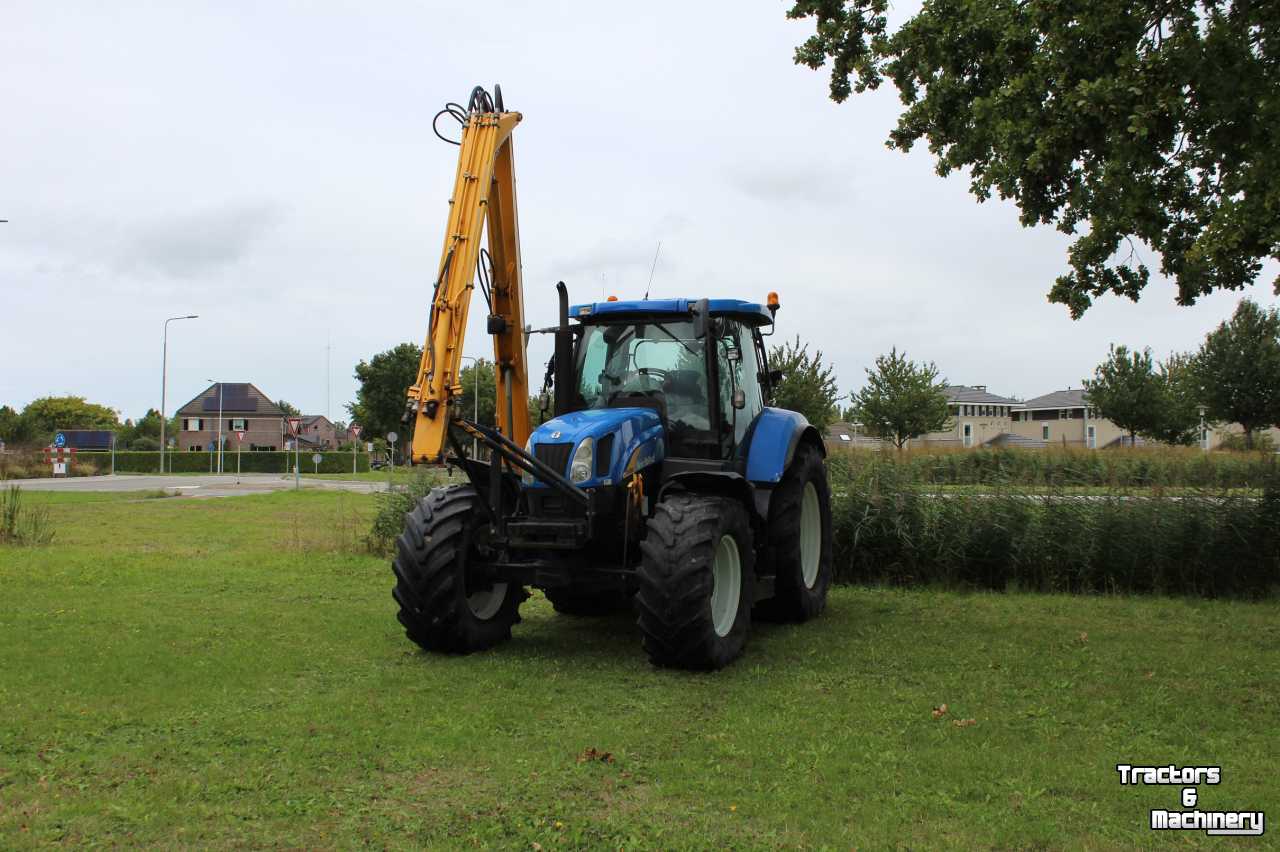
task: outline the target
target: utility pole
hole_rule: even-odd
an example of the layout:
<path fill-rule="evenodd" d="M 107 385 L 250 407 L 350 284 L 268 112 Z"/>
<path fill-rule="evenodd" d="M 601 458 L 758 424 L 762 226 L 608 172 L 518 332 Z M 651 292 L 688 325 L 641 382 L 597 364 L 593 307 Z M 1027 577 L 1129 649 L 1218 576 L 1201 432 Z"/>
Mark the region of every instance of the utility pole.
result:
<path fill-rule="evenodd" d="M 221 474 L 223 470 L 222 433 L 223 399 L 223 383 L 217 381 L 218 393 L 218 417 L 217 440 L 217 473 Z M 213 379 L 206 380 L 213 382 Z"/>
<path fill-rule="evenodd" d="M 165 473 L 164 461 L 165 447 L 166 403 L 167 375 L 167 328 L 169 323 L 176 320 L 193 319 L 198 318 L 198 315 L 186 315 L 188 316 L 172 317 L 164 321 L 164 330 L 162 360 L 162 404 L 160 413 L 161 419 L 160 444 L 160 473 Z"/>

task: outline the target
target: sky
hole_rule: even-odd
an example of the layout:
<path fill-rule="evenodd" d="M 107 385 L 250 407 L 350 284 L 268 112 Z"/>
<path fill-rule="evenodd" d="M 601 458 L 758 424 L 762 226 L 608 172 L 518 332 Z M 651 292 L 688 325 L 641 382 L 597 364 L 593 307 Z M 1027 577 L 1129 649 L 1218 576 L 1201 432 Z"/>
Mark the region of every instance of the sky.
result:
<path fill-rule="evenodd" d="M 781 295 L 776 342 L 798 336 L 835 366 L 842 392 L 856 391 L 875 357 L 894 347 L 935 363 L 948 380 L 1023 399 L 1081 384 L 1113 343 L 1150 347 L 1157 356 L 1193 348 L 1247 296 L 1275 305 L 1268 283 L 1178 307 L 1171 282 L 1153 281 L 1139 304 L 1108 296 L 1077 322 L 1045 295 L 1065 266 L 1066 237 L 1049 228 L 1023 229 L 1010 202 L 976 203 L 962 174 L 939 179 L 923 146 L 905 155 L 883 145 L 900 109 L 891 84 L 839 106 L 828 99 L 826 74 L 792 64 L 793 51 L 813 25 L 785 20 L 786 2 L 520 3 L 351 2 L 55 3 L 7 2 L 0 42 L 0 241 L 0 403 L 19 407 L 42 395 L 78 394 L 135 418 L 161 403 L 162 330 L 167 316 L 200 315 L 168 326 L 168 412 L 215 380 L 254 383 L 270 396 L 339 419 L 355 392 L 354 363 L 404 341 L 423 342 L 432 280 L 438 266 L 458 149 L 436 140 L 430 121 L 446 101 L 465 101 L 473 85 L 501 83 L 507 107 L 525 116 L 514 137 L 527 314 L 536 327 L 555 322 L 555 281 L 567 281 L 573 301 L 643 296 L 659 241 L 652 296 L 764 298 L 771 289 Z M 481 300 L 473 304 L 465 354 L 493 357 Z M 551 342 L 535 337 L 529 347 L 536 388 Z"/>

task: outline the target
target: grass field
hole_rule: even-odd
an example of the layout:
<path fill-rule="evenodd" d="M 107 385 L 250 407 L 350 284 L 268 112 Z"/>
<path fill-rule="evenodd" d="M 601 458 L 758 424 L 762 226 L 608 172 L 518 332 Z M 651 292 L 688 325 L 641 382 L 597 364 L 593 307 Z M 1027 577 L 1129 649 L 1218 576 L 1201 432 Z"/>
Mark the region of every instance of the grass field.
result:
<path fill-rule="evenodd" d="M 489 654 L 458 658 L 423 655 L 405 640 L 394 620 L 385 561 L 358 552 L 374 500 L 361 494 L 305 492 L 210 500 L 102 494 L 27 495 L 49 506 L 59 534 L 47 548 L 0 550 L 0 848 L 69 844 L 182 846 L 616 848 L 1134 847 L 1166 844 L 1145 827 L 1149 807 L 1178 808 L 1178 788 L 1121 788 L 1115 763 L 1220 763 L 1222 785 L 1201 788 L 1201 808 L 1261 809 L 1280 817 L 1276 683 L 1280 682 L 1280 604 L 983 594 L 843 588 L 832 593 L 829 614 L 806 626 L 758 626 L 745 658 L 719 674 L 702 675 L 656 670 L 645 661 L 628 617 L 581 621 L 555 615 L 539 595 L 527 602 L 514 641 Z M 1224 840 L 1188 832 L 1177 839 L 1219 846 Z"/>

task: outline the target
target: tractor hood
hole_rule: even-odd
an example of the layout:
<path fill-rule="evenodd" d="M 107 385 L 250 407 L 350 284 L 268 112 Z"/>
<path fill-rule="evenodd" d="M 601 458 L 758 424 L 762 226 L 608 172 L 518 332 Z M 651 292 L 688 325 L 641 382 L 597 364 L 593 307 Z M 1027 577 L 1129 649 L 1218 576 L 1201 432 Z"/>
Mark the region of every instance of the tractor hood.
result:
<path fill-rule="evenodd" d="M 656 412 L 647 408 L 624 407 L 575 411 L 553 418 L 535 429 L 530 438 L 530 447 L 535 456 L 566 476 L 570 476 L 570 462 L 581 444 L 588 438 L 592 439 L 591 477 L 574 483 L 584 487 L 613 484 L 620 481 L 624 474 L 660 461 L 663 454 L 663 433 L 660 418 Z"/>

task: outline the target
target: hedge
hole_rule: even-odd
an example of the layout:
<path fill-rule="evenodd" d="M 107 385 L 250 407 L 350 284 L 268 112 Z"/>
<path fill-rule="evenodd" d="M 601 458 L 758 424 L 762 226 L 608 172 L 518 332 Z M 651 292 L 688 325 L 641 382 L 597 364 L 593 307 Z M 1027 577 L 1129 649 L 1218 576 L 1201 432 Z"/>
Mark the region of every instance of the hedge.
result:
<path fill-rule="evenodd" d="M 1153 486 L 1226 488 L 1257 487 L 1277 474 L 1280 467 L 1276 454 L 1258 452 L 1248 453 L 1206 452 L 1193 448 L 1166 447 L 1095 450 L 1050 447 L 1042 450 L 1006 448 L 941 451 L 927 449 L 906 451 L 839 450 L 831 455 L 849 466 L 881 468 L 885 465 L 904 468 L 904 475 L 912 480 L 936 485 L 1001 484 L 1064 486 L 1143 487 Z"/>
<path fill-rule="evenodd" d="M 240 471 L 247 473 L 291 473 L 295 453 L 280 451 L 245 451 L 240 454 Z M 115 470 L 119 473 L 158 473 L 160 452 L 136 451 L 118 451 L 115 455 Z M 166 454 L 165 467 L 176 473 L 209 472 L 211 454 L 207 452 L 175 452 Z M 321 452 L 323 459 L 319 465 L 319 473 L 350 473 L 352 469 L 352 452 Z M 111 453 L 77 453 L 78 461 L 90 462 L 102 473 L 108 472 L 111 467 Z M 315 473 L 316 467 L 312 460 L 313 451 L 303 450 L 300 455 L 302 473 Z M 227 451 L 224 455 L 224 472 L 234 473 L 237 468 L 237 453 Z M 369 471 L 369 455 L 361 452 L 356 458 L 358 472 Z"/>
<path fill-rule="evenodd" d="M 830 460 L 835 570 L 839 581 L 847 582 L 1076 593 L 1152 593 L 1193 596 L 1262 598 L 1280 593 L 1280 477 L 1250 483 L 1263 486 L 1262 496 L 1216 488 L 1175 494 L 1160 488 L 1090 494 L 1063 493 L 1050 488 L 1033 495 L 997 489 L 990 493 L 940 494 L 905 464 L 857 465 L 837 455 Z"/>

